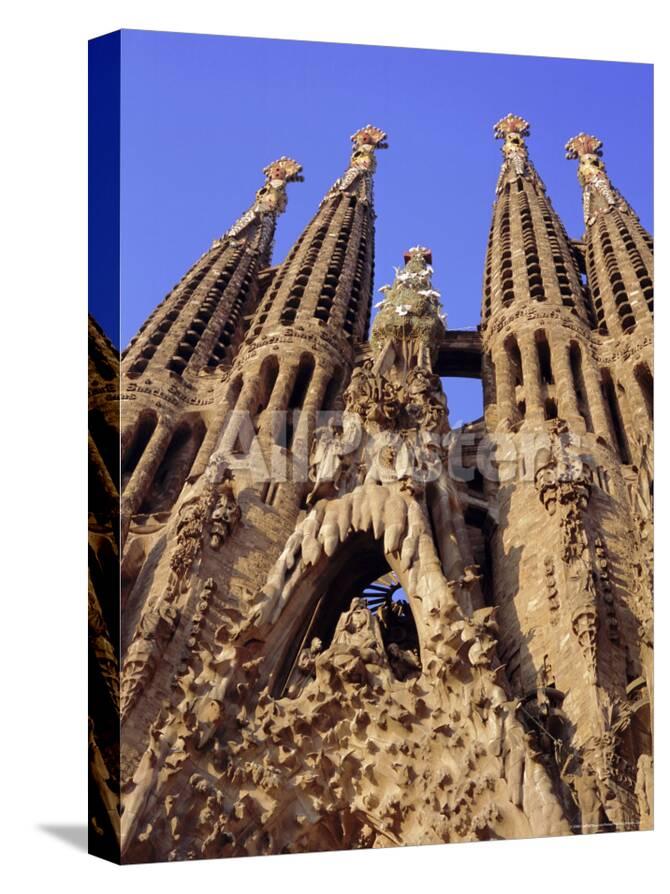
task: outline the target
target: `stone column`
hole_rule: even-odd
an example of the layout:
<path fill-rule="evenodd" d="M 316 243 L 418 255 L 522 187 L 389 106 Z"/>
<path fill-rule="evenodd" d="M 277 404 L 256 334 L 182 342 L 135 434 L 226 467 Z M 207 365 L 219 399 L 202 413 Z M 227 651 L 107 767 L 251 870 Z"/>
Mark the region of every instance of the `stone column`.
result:
<path fill-rule="evenodd" d="M 288 459 L 289 453 L 284 445 L 284 436 L 286 431 L 287 409 L 298 372 L 300 366 L 287 360 L 281 366 L 266 408 L 259 421 L 259 438 L 265 457 L 267 469 L 271 481 L 285 481 L 288 474 Z"/>
<path fill-rule="evenodd" d="M 635 422 L 635 428 L 640 444 L 648 442 L 650 436 L 653 431 L 653 420 L 650 416 L 647 407 L 646 397 L 643 388 L 634 372 L 634 367 L 630 366 L 626 371 L 624 383 L 629 397 L 629 401 Z"/>
<path fill-rule="evenodd" d="M 534 424 L 542 423 L 545 419 L 545 415 L 542 391 L 540 383 L 540 371 L 536 344 L 532 335 L 526 334 L 518 339 L 519 348 L 522 360 L 522 366 L 524 390 L 526 401 L 526 418 L 529 423 Z"/>
<path fill-rule="evenodd" d="M 615 395 L 623 425 L 624 439 L 627 443 L 631 462 L 636 464 L 640 458 L 640 431 L 636 426 L 632 412 L 629 398 L 628 381 L 626 375 L 626 371 L 622 369 L 622 373 L 613 380 Z"/>
<path fill-rule="evenodd" d="M 129 481 L 122 498 L 121 505 L 123 521 L 122 526 L 122 539 L 124 539 L 129 526 L 131 517 L 138 512 L 143 501 L 152 483 L 159 466 L 169 445 L 174 429 L 173 425 L 164 420 L 160 420 L 140 460 Z"/>
<path fill-rule="evenodd" d="M 218 451 L 228 455 L 232 451 L 240 426 L 245 420 L 244 414 L 249 414 L 256 401 L 259 381 L 255 375 L 251 374 L 246 377 L 241 391 L 235 404 L 229 408 L 231 415 L 219 442 Z M 249 420 L 252 425 L 254 419 L 249 415 Z"/>
<path fill-rule="evenodd" d="M 584 352 L 582 356 L 582 373 L 595 434 L 606 438 L 611 447 L 615 447 L 615 442 L 604 400 L 599 373 L 591 357 Z"/>
<path fill-rule="evenodd" d="M 281 423 L 286 420 L 275 418 L 275 414 L 286 412 L 298 370 L 298 365 L 286 362 L 281 366 L 266 408 L 263 415 L 263 422 L 261 430 L 261 434 L 272 442 L 276 440 L 277 436 L 281 430 Z"/>
<path fill-rule="evenodd" d="M 122 429 L 120 437 L 120 453 L 121 465 L 123 465 L 128 450 L 134 438 L 139 426 L 140 417 L 141 413 L 136 413 L 135 418 L 131 421 Z"/>
<path fill-rule="evenodd" d="M 307 475 L 309 459 L 309 451 L 315 427 L 316 415 L 321 408 L 332 372 L 327 371 L 324 367 L 316 366 L 311 379 L 296 428 L 292 446 L 293 478 L 294 480 L 307 482 Z"/>
<path fill-rule="evenodd" d="M 88 440 L 89 470 L 96 475 L 110 502 L 118 500 L 118 492 L 105 463 L 93 439 L 89 432 Z M 101 509 L 103 507 L 94 507 Z"/>
<path fill-rule="evenodd" d="M 505 424 L 509 426 L 516 416 L 515 386 L 513 382 L 510 362 L 504 345 L 500 345 L 494 352 L 493 360 L 495 368 L 496 405 L 498 412 L 497 427 L 499 428 Z"/>
<path fill-rule="evenodd" d="M 563 339 L 557 339 L 550 342 L 552 361 L 556 386 L 556 394 L 558 406 L 558 415 L 569 423 L 571 427 L 585 431 L 585 422 L 579 410 L 576 395 L 576 387 L 570 361 L 570 350 L 569 343 Z"/>
<path fill-rule="evenodd" d="M 236 401 L 230 387 L 231 381 L 229 381 L 221 405 L 215 412 L 204 439 L 187 480 L 192 482 L 198 479 L 204 472 L 211 456 L 217 450 L 217 445 Z"/>

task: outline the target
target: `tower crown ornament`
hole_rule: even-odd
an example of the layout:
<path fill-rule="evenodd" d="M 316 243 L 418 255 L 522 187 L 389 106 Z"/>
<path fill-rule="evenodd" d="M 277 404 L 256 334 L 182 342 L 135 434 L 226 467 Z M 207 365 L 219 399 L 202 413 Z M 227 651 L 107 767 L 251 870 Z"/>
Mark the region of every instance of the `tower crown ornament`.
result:
<path fill-rule="evenodd" d="M 266 180 L 264 184 L 256 193 L 254 205 L 239 218 L 223 238 L 241 238 L 250 224 L 260 221 L 262 225 L 259 237 L 259 248 L 264 249 L 271 241 L 272 220 L 275 216 L 284 212 L 287 206 L 286 185 L 291 182 L 303 182 L 302 166 L 295 160 L 282 155 L 278 160 L 272 162 L 263 169 Z M 214 245 L 218 244 L 221 240 L 215 240 Z M 270 215 L 269 222 L 265 215 Z"/>
<path fill-rule="evenodd" d="M 380 129 L 369 124 L 364 127 L 352 135 L 351 139 L 355 146 L 358 148 L 364 145 L 369 145 L 375 148 L 388 148 L 387 139 L 387 134 Z"/>
<path fill-rule="evenodd" d="M 282 155 L 278 160 L 271 163 L 264 168 L 263 172 L 270 183 L 277 181 L 292 182 L 303 181 L 302 170 L 302 166 L 297 161 Z"/>
<path fill-rule="evenodd" d="M 529 161 L 527 149 L 524 138 L 530 134 L 530 125 L 524 118 L 510 113 L 494 125 L 494 138 L 503 140 L 502 151 L 504 159 L 495 193 L 500 194 L 505 184 L 520 177 L 524 177 L 532 181 L 538 189 L 544 190 L 544 186 L 533 166 Z"/>
<path fill-rule="evenodd" d="M 387 135 L 383 130 L 369 124 L 359 130 L 351 136 L 353 148 L 349 166 L 343 176 L 335 182 L 324 198 L 324 202 L 339 193 L 350 191 L 357 191 L 360 199 L 370 202 L 372 193 L 371 176 L 376 168 L 375 150 L 388 148 Z"/>
<path fill-rule="evenodd" d="M 287 182 L 303 182 L 302 167 L 299 163 L 283 155 L 281 158 L 265 167 L 263 171 L 266 177 L 266 182 L 258 191 L 256 195 L 258 211 L 281 213 L 285 210 L 287 202 L 285 190 Z"/>
<path fill-rule="evenodd" d="M 494 126 L 494 133 L 496 139 L 512 140 L 523 145 L 523 137 L 530 136 L 530 125 L 526 120 L 519 116 L 510 113 L 498 121 Z"/>
<path fill-rule="evenodd" d="M 371 172 L 375 170 L 375 150 L 388 148 L 387 135 L 383 130 L 369 124 L 364 127 L 352 135 L 351 139 L 354 146 L 352 153 L 351 162 L 352 167 L 362 168 Z"/>
<path fill-rule="evenodd" d="M 565 146 L 567 159 L 577 159 L 579 163 L 578 168 L 578 179 L 583 188 L 583 206 L 585 223 L 587 227 L 594 222 L 599 212 L 606 212 L 615 208 L 624 212 L 630 212 L 630 208 L 618 191 L 612 185 L 602 159 L 602 141 L 595 137 L 582 132 L 568 141 Z"/>
<path fill-rule="evenodd" d="M 568 141 L 565 146 L 566 152 L 566 158 L 571 159 L 580 158 L 584 155 L 592 155 L 601 156 L 603 143 L 596 137 L 582 132 Z"/>
<path fill-rule="evenodd" d="M 603 142 L 593 136 L 581 132 L 566 143 L 566 158 L 570 160 L 575 159 L 579 161 L 578 176 L 582 186 L 594 182 L 600 178 L 607 180 L 605 166 L 601 159 Z"/>

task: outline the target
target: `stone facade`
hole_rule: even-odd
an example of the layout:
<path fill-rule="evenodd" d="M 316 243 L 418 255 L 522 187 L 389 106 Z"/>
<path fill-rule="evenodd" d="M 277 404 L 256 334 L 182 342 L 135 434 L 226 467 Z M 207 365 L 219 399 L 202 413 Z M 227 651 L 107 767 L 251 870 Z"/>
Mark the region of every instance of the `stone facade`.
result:
<path fill-rule="evenodd" d="M 432 252 L 421 245 L 408 250 L 370 325 L 374 263 L 373 174 L 387 135 L 370 124 L 354 134 L 352 158 L 281 265 L 270 267 L 272 240 L 289 182 L 302 179 L 300 165 L 285 157 L 269 166 L 253 206 L 199 259 L 153 313 L 120 359 L 91 322 L 91 481 L 89 622 L 94 693 L 91 712 L 92 825 L 101 848 L 129 863 L 650 828 L 652 821 L 652 552 L 653 548 L 652 243 L 635 214 L 608 179 L 599 140 L 581 133 L 567 144 L 583 189 L 585 235 L 569 239 L 527 151 L 528 122 L 510 114 L 494 128 L 504 150 L 486 256 L 481 324 L 476 332 L 449 331 L 432 280 Z M 442 382 L 453 374 L 482 379 L 484 417 L 453 431 Z M 121 624 L 110 594 L 121 589 Z"/>

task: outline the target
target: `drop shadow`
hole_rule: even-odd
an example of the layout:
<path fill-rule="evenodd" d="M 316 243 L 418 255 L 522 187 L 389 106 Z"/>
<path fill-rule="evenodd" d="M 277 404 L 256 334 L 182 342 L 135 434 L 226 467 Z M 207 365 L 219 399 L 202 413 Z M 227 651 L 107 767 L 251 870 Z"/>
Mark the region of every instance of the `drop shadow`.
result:
<path fill-rule="evenodd" d="M 72 847 L 81 852 L 88 853 L 88 828 L 86 824 L 41 824 L 36 827 L 41 831 L 68 844 Z"/>

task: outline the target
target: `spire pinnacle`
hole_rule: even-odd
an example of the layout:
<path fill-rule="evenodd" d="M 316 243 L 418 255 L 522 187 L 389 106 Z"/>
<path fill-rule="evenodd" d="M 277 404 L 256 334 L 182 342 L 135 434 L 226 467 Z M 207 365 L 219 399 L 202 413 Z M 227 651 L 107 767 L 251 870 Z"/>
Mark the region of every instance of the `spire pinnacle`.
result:
<path fill-rule="evenodd" d="M 371 176 L 376 168 L 375 150 L 388 148 L 387 134 L 375 126 L 369 124 L 359 130 L 351 136 L 353 147 L 349 166 L 343 176 L 336 181 L 324 198 L 323 202 L 341 192 L 358 192 L 361 199 L 369 201 L 371 194 Z"/>
<path fill-rule="evenodd" d="M 530 136 L 530 125 L 524 118 L 510 113 L 494 125 L 494 138 L 503 140 L 502 151 L 504 159 L 496 187 L 496 194 L 500 194 L 507 183 L 520 177 L 532 180 L 539 189 L 545 189 L 529 159 L 524 137 Z"/>
<path fill-rule="evenodd" d="M 602 141 L 594 136 L 581 132 L 566 143 L 566 158 L 571 159 L 579 158 L 584 155 L 589 155 L 602 156 Z"/>
<path fill-rule="evenodd" d="M 302 175 L 302 166 L 295 160 L 282 155 L 280 158 L 266 166 L 263 170 L 266 179 L 264 184 L 256 193 L 254 205 L 243 214 L 223 237 L 240 238 L 249 225 L 257 221 L 261 221 L 268 215 L 275 216 L 284 212 L 287 204 L 286 185 L 291 182 L 301 182 L 305 179 Z M 267 240 L 264 235 L 260 240 L 264 245 Z"/>
<path fill-rule="evenodd" d="M 530 125 L 526 120 L 519 116 L 510 113 L 498 121 L 494 126 L 494 132 L 496 139 L 503 139 L 507 142 L 508 139 L 519 144 L 523 145 L 523 138 L 530 135 Z"/>
<path fill-rule="evenodd" d="M 627 213 L 631 210 L 623 198 L 610 182 L 602 157 L 602 141 L 595 136 L 580 133 L 566 142 L 566 159 L 578 159 L 578 179 L 583 188 L 583 203 L 585 223 L 587 227 L 594 222 L 599 211 L 607 211 L 616 208 Z"/>
<path fill-rule="evenodd" d="M 278 160 L 271 163 L 263 169 L 266 179 L 265 184 L 258 190 L 256 197 L 258 209 L 262 211 L 281 213 L 285 210 L 287 201 L 285 192 L 286 184 L 293 182 L 302 182 L 304 178 L 301 173 L 303 168 L 298 162 L 283 155 Z"/>
<path fill-rule="evenodd" d="M 351 167 L 374 172 L 376 165 L 375 150 L 388 148 L 387 135 L 384 131 L 372 125 L 368 124 L 351 136 L 353 147 L 351 159 Z"/>

